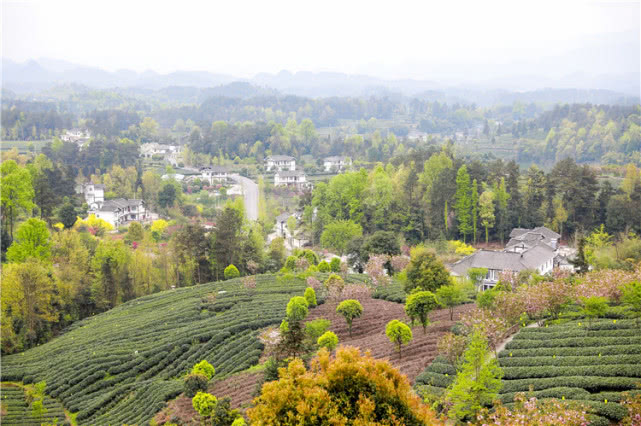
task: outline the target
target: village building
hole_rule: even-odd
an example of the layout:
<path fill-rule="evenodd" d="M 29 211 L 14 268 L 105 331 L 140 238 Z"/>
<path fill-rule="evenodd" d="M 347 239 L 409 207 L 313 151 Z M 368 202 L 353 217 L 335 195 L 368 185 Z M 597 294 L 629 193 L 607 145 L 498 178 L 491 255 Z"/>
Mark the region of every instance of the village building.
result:
<path fill-rule="evenodd" d="M 479 250 L 455 263 L 450 266 L 451 275 L 458 277 L 466 277 L 470 268 L 483 268 L 487 269 L 487 275 L 477 283 L 477 290 L 481 291 L 489 289 L 493 287 L 497 284 L 502 273 L 510 273 L 517 274 L 522 271 L 527 270 L 533 270 L 542 275 L 546 274 L 552 271 L 554 267 L 554 260 L 556 256 L 555 250 L 544 244 L 539 244 L 520 252 L 506 251 Z"/>
<path fill-rule="evenodd" d="M 305 173 L 301 171 L 279 171 L 275 174 L 274 179 L 274 186 L 293 186 L 301 188 L 302 187 L 307 186 L 307 182 Z"/>
<path fill-rule="evenodd" d="M 200 169 L 200 179 L 207 182 L 211 185 L 215 181 L 219 182 L 223 182 L 227 180 L 231 175 L 230 171 L 227 167 L 221 166 L 208 166 Z"/>
<path fill-rule="evenodd" d="M 296 161 L 294 157 L 282 155 L 272 155 L 265 158 L 265 171 L 294 171 L 296 168 Z"/>
<path fill-rule="evenodd" d="M 104 220 L 109 223 L 115 228 L 133 221 L 143 222 L 148 221 L 152 218 L 150 213 L 147 210 L 144 201 L 140 199 L 129 199 L 119 198 L 102 202 L 101 204 L 91 208 L 88 212 L 89 215 L 95 215 L 95 217 Z"/>
<path fill-rule="evenodd" d="M 100 184 L 87 183 L 75 185 L 75 192 L 84 196 L 86 202 L 90 208 L 93 206 L 97 206 L 104 202 L 105 184 Z"/>
<path fill-rule="evenodd" d="M 546 227 L 542 226 L 531 229 L 516 228 L 511 231 L 510 235 L 510 239 L 506 245 L 505 251 L 522 252 L 537 245 L 545 245 L 556 251 L 559 249 L 561 235 L 553 231 Z"/>
<path fill-rule="evenodd" d="M 73 142 L 82 145 L 90 139 L 91 135 L 89 131 L 85 129 L 74 128 L 70 130 L 65 131 L 65 134 L 60 135 L 60 139 L 65 142 Z"/>
<path fill-rule="evenodd" d="M 325 172 L 332 172 L 330 171 L 340 172 L 347 168 L 351 167 L 352 163 L 351 159 L 349 157 L 341 156 L 332 156 L 330 157 L 326 157 L 323 162 Z"/>
<path fill-rule="evenodd" d="M 164 160 L 173 155 L 177 162 L 177 156 L 174 155 L 180 153 L 180 147 L 175 145 L 168 145 L 156 143 L 153 143 L 145 143 L 140 146 L 140 157 L 147 158 L 152 158 L 157 155 L 162 156 Z"/>

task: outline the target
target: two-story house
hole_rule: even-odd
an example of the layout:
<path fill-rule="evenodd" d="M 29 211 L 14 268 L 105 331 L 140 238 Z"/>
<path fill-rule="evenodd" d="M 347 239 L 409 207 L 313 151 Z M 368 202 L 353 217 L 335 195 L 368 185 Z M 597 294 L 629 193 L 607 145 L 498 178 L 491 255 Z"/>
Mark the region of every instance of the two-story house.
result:
<path fill-rule="evenodd" d="M 208 166 L 200 169 L 200 178 L 201 180 L 209 182 L 210 186 L 215 181 L 221 182 L 226 180 L 230 177 L 230 172 L 228 168 L 223 166 Z"/>
<path fill-rule="evenodd" d="M 510 239 L 507 244 L 505 250 L 507 251 L 522 252 L 537 245 L 543 244 L 551 248 L 556 251 L 559 249 L 561 235 L 544 226 L 540 226 L 532 229 L 516 228 L 511 231 L 510 235 Z"/>
<path fill-rule="evenodd" d="M 274 179 L 274 186 L 291 186 L 302 187 L 307 185 L 306 176 L 303 171 L 298 171 L 295 170 L 291 171 L 279 171 L 275 174 Z"/>
<path fill-rule="evenodd" d="M 294 171 L 296 168 L 296 162 L 294 157 L 282 155 L 272 155 L 265 158 L 265 171 Z"/>
<path fill-rule="evenodd" d="M 341 156 L 332 156 L 330 157 L 326 157 L 323 162 L 325 172 L 335 171 L 338 172 L 342 171 L 347 168 L 351 167 L 352 163 L 351 159 L 349 157 Z"/>
<path fill-rule="evenodd" d="M 109 223 L 115 228 L 133 221 L 144 222 L 151 218 L 146 208 L 144 201 L 139 199 L 127 199 L 119 198 L 105 201 L 99 206 L 88 211 L 89 215 L 93 214 L 98 218 L 102 219 Z"/>
<path fill-rule="evenodd" d="M 98 206 L 104 202 L 105 184 L 100 184 L 87 183 L 76 185 L 75 190 L 76 194 L 83 194 L 86 202 L 89 206 L 91 208 L 95 206 Z"/>

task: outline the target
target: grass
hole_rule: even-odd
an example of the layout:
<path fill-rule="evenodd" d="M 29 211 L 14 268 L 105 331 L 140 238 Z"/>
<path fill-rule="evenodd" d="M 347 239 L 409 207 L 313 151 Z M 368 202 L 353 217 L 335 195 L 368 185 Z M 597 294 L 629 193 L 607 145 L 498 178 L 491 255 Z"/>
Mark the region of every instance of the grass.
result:
<path fill-rule="evenodd" d="M 75 323 L 61 336 L 45 344 L 21 353 L 2 357 L 2 379 L 28 383 L 47 381 L 47 394 L 59 401 L 72 413 L 76 413 L 79 424 L 105 425 L 110 424 L 142 424 L 147 422 L 172 399 L 182 392 L 182 378 L 196 362 L 205 359 L 216 367 L 216 380 L 257 366 L 264 345 L 256 338 L 261 329 L 279 324 L 284 316 L 287 302 L 293 295 L 302 295 L 306 285 L 302 279 L 279 280 L 273 275 L 259 275 L 255 293 L 251 297 L 243 288 L 239 279 L 171 290 L 133 300 L 100 315 Z"/>

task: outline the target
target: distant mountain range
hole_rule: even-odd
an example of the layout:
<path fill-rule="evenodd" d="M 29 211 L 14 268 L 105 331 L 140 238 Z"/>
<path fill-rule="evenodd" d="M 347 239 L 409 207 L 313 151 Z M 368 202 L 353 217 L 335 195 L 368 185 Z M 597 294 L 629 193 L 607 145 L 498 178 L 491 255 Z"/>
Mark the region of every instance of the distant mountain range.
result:
<path fill-rule="evenodd" d="M 357 97 L 380 96 L 408 96 L 447 102 L 476 103 L 480 105 L 511 104 L 516 101 L 525 102 L 585 102 L 609 104 L 614 103 L 639 103 L 640 73 L 590 75 L 585 73 L 578 73 L 556 80 L 524 75 L 457 85 L 445 85 L 435 81 L 411 79 L 388 80 L 365 75 L 354 75 L 332 72 L 296 72 L 282 71 L 276 74 L 260 73 L 249 79 L 240 79 L 231 75 L 210 73 L 205 71 L 179 71 L 167 74 L 161 74 L 153 71 L 137 72 L 129 70 L 120 70 L 112 72 L 53 59 L 40 59 L 19 63 L 2 58 L 2 86 L 4 96 L 10 91 L 19 95 L 34 94 L 65 85 L 78 85 L 96 89 L 108 89 L 117 88 L 136 93 L 152 92 L 179 102 L 191 102 L 211 96 L 246 97 L 281 94 L 288 94 L 310 97 L 349 96 Z"/>

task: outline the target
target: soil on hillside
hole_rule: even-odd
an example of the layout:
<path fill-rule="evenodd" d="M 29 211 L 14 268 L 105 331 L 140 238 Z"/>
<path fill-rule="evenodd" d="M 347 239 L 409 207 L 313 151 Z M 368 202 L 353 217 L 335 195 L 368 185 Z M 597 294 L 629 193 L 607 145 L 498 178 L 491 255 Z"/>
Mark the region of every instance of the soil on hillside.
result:
<path fill-rule="evenodd" d="M 330 330 L 337 334 L 340 345 L 348 345 L 360 348 L 362 352 L 369 351 L 375 359 L 387 359 L 413 382 L 416 378 L 437 355 L 437 340 L 465 313 L 473 308 L 473 304 L 459 306 L 454 309 L 454 321 L 450 321 L 448 309 L 435 310 L 430 316 L 431 323 L 425 335 L 420 324 L 413 327 L 413 340 L 402 348 L 402 359 L 385 334 L 385 325 L 393 319 L 408 321 L 402 304 L 377 299 L 368 298 L 359 300 L 363 307 L 363 315 L 353 321 L 351 338 L 346 323 L 343 317 L 336 313 L 337 302 L 329 302 L 310 310 L 307 321 L 325 317 L 331 321 Z M 227 397 L 231 398 L 232 408 L 246 407 L 252 400 L 257 383 L 261 380 L 263 372 L 237 374 L 212 384 L 208 391 L 219 398 Z M 197 415 L 192 406 L 189 398 L 182 396 L 169 403 L 168 408 L 155 418 L 160 425 L 172 417 L 176 420 L 180 419 L 182 424 L 197 424 Z"/>

